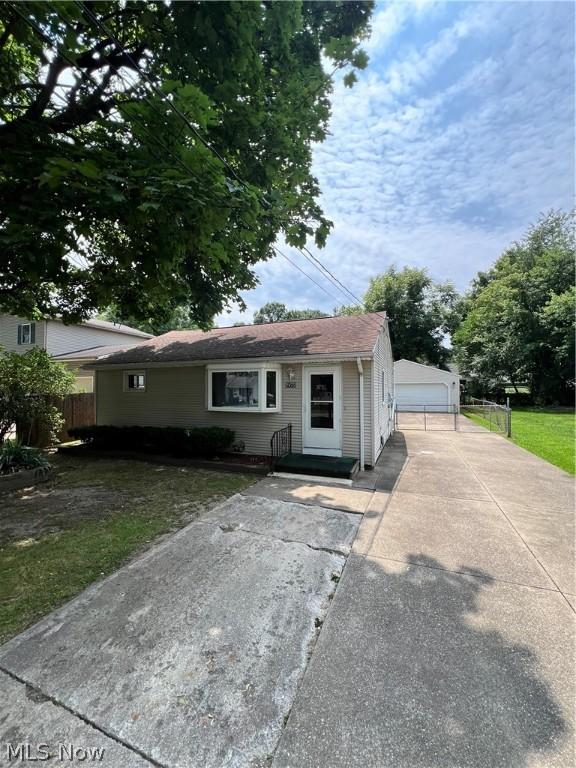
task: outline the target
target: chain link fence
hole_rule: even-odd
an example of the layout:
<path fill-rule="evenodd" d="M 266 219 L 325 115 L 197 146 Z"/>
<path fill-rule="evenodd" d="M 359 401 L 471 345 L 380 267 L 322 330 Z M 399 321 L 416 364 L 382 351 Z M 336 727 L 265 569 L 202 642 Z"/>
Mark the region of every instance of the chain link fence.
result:
<path fill-rule="evenodd" d="M 491 431 L 497 432 L 505 435 L 511 438 L 512 430 L 512 412 L 507 398 L 506 406 L 495 402 L 472 397 L 469 402 L 461 405 L 460 409 L 462 414 L 476 415 L 486 422 L 485 427 Z"/>

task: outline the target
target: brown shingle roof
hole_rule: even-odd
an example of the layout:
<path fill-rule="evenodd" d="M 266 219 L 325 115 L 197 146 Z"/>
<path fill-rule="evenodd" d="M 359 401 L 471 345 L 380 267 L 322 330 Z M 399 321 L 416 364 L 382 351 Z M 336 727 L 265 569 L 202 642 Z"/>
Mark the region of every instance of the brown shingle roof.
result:
<path fill-rule="evenodd" d="M 100 359 L 92 366 L 97 367 L 111 365 L 208 361 L 248 358 L 266 358 L 339 354 L 371 355 L 381 328 L 385 320 L 385 313 L 372 313 L 364 315 L 346 316 L 214 329 L 209 331 L 172 331 L 115 354 Z"/>

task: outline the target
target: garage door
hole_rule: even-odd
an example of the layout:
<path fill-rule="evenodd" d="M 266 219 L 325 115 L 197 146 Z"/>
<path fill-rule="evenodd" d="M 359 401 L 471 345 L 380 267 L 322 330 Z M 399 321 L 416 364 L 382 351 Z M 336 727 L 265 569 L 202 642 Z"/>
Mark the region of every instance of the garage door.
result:
<path fill-rule="evenodd" d="M 424 410 L 424 406 L 435 412 L 441 412 L 448 409 L 449 401 L 449 394 L 448 387 L 442 384 L 424 383 L 420 384 L 397 384 L 395 388 L 397 406 L 399 410 Z"/>

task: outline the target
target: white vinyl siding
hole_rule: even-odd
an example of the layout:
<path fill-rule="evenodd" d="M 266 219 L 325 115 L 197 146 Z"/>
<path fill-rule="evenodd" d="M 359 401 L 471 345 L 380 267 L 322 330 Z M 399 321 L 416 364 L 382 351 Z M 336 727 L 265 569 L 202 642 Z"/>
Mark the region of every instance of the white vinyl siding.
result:
<path fill-rule="evenodd" d="M 0 349 L 10 352 L 15 351 L 23 354 L 30 349 L 34 347 L 45 348 L 46 321 L 42 320 L 38 321 L 32 321 L 24 318 L 8 315 L 0 315 Z M 34 343 L 22 344 L 18 344 L 18 327 L 31 323 L 35 324 L 34 334 L 35 338 Z"/>
<path fill-rule="evenodd" d="M 46 347 L 49 354 L 53 356 L 101 346 L 116 345 L 133 346 L 146 341 L 147 339 L 137 336 L 109 330 L 80 325 L 67 325 L 57 320 L 48 320 L 48 327 Z"/>

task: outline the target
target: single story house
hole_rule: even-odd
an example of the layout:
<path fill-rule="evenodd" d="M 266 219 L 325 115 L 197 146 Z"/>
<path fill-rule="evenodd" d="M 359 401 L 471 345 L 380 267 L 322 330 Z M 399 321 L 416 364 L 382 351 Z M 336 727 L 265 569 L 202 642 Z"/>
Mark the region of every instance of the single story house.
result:
<path fill-rule="evenodd" d="M 65 324 L 58 318 L 33 320 L 5 314 L 0 316 L 0 349 L 23 354 L 32 348 L 37 347 L 44 349 L 56 360 L 65 364 L 76 376 L 75 387 L 77 392 L 93 392 L 93 372 L 82 367 L 103 355 L 122 350 L 153 337 L 149 334 L 128 326 L 97 319 L 90 319 L 78 324 Z"/>
<path fill-rule="evenodd" d="M 292 452 L 333 457 L 355 457 L 362 466 L 374 464 L 393 427 L 393 362 L 386 313 L 367 314 L 214 329 L 209 331 L 173 331 L 89 364 L 95 372 L 96 420 L 99 425 L 185 426 L 218 426 L 233 429 L 249 454 L 270 455 L 272 433 L 292 424 Z"/>
<path fill-rule="evenodd" d="M 426 409 L 432 412 L 447 412 L 459 407 L 460 401 L 460 378 L 457 372 L 434 367 L 402 359 L 394 362 L 394 374 L 396 406 L 399 411 L 422 411 Z"/>

